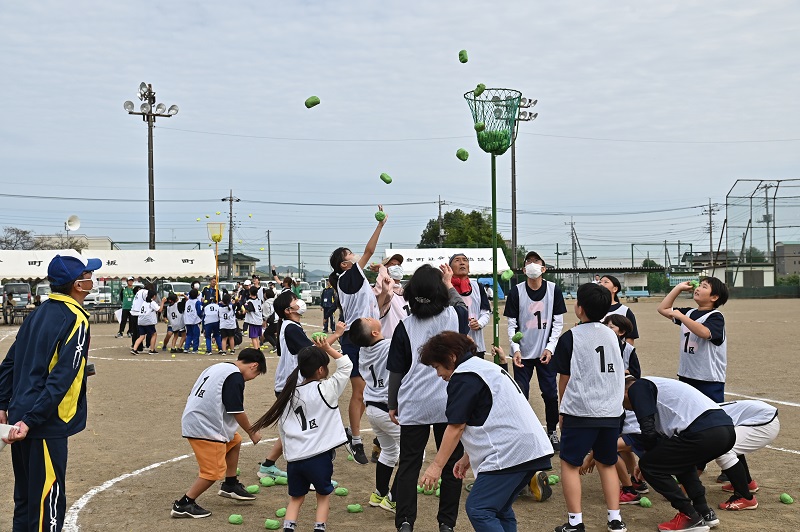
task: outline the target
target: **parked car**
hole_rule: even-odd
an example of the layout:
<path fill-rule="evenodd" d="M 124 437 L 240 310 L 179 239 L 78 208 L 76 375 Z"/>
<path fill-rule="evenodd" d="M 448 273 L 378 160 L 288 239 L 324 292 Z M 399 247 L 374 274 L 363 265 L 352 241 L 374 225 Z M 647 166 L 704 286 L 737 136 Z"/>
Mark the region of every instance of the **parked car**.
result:
<path fill-rule="evenodd" d="M 310 283 L 310 290 L 309 290 L 307 303 L 317 305 L 321 305 L 321 294 L 326 285 L 326 280 L 318 280 Z"/>
<path fill-rule="evenodd" d="M 9 306 L 7 306 L 6 301 L 9 293 L 11 293 L 13 298 L 14 308 L 24 308 L 33 303 L 30 285 L 24 282 L 10 282 L 0 287 L 3 295 L 2 308 L 4 323 L 9 323 L 11 317 L 9 311 Z"/>
<path fill-rule="evenodd" d="M 191 289 L 191 283 L 186 282 L 160 281 L 157 292 L 162 299 L 167 297 L 171 291 L 180 297 L 186 295 Z"/>
<path fill-rule="evenodd" d="M 42 303 L 48 299 L 51 292 L 50 283 L 40 283 L 35 286 L 34 291 L 34 297 L 38 296 L 41 303 Z"/>
<path fill-rule="evenodd" d="M 97 305 L 106 305 L 111 304 L 111 287 L 108 286 L 94 287 L 86 296 L 83 303 L 84 307 L 91 307 Z"/>

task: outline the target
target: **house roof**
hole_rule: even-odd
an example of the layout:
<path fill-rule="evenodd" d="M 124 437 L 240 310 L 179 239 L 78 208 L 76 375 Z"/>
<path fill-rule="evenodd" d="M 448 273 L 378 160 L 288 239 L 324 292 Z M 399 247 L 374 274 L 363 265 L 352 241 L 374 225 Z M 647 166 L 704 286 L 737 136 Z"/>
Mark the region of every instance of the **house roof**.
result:
<path fill-rule="evenodd" d="M 233 260 L 236 262 L 259 262 L 260 259 L 241 253 L 233 253 Z M 219 263 L 227 262 L 228 258 L 227 252 L 219 254 Z"/>

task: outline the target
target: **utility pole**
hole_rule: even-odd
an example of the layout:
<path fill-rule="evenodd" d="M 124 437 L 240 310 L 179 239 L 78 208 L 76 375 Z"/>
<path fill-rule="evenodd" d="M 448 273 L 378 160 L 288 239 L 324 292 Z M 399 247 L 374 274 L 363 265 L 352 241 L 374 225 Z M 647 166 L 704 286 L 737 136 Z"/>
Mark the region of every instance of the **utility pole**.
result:
<path fill-rule="evenodd" d="M 268 257 L 269 267 L 272 268 L 273 262 L 272 264 L 271 258 L 271 254 L 270 235 L 271 231 L 267 229 L 266 233 L 267 239 L 267 243 Z"/>
<path fill-rule="evenodd" d="M 301 277 L 301 260 L 300 258 L 301 254 L 300 247 L 300 242 L 298 242 L 297 245 L 297 251 L 298 277 Z"/>
<path fill-rule="evenodd" d="M 539 101 L 522 97 L 520 101 L 520 105 L 514 126 L 514 138 L 511 144 L 511 183 L 512 223 L 512 269 L 517 270 L 518 266 L 517 238 L 516 179 L 516 141 L 518 129 L 520 121 L 530 121 L 535 119 L 539 114 L 524 110 L 535 106 Z"/>
<path fill-rule="evenodd" d="M 766 184 L 764 187 L 765 193 L 765 205 L 766 213 L 764 218 L 766 225 L 767 246 L 766 261 L 769 262 L 771 254 L 770 229 L 770 224 L 772 220 L 769 209 L 769 191 L 770 185 Z M 775 231 L 773 227 L 773 237 Z"/>
<path fill-rule="evenodd" d="M 575 269 L 577 268 L 577 242 L 573 219 L 571 218 L 570 222 L 565 223 L 565 225 L 569 225 L 571 229 L 571 244 L 572 264 L 572 268 Z M 577 274 L 573 271 L 572 278 L 572 288 L 575 289 L 577 282 Z"/>
<path fill-rule="evenodd" d="M 441 201 L 441 196 L 439 196 L 438 203 L 438 219 L 439 231 L 438 244 L 439 248 L 443 248 L 443 243 L 445 232 L 443 227 L 442 206 L 445 202 Z"/>
<path fill-rule="evenodd" d="M 713 268 L 715 261 L 713 246 L 713 214 L 719 210 L 717 204 L 712 205 L 710 197 L 707 209 L 700 214 L 708 214 L 709 219 L 708 222 L 709 244 L 710 264 Z"/>
<path fill-rule="evenodd" d="M 229 202 L 229 232 L 228 255 L 228 261 L 227 272 L 228 270 L 227 280 L 229 281 L 233 279 L 233 230 L 234 226 L 233 215 L 233 203 L 241 200 L 233 196 L 231 188 L 228 197 L 222 198 L 221 201 L 225 202 Z"/>

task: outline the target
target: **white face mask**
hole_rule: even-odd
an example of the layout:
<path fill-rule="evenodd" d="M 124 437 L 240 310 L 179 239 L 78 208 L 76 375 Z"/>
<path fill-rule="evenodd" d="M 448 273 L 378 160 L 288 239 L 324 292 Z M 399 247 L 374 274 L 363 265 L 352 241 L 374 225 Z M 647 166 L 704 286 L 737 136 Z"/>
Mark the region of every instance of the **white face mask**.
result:
<path fill-rule="evenodd" d="M 197 289 L 199 290 L 200 286 L 199 283 L 194 283 L 192 286 L 192 288 Z"/>
<path fill-rule="evenodd" d="M 306 312 L 307 308 L 306 302 L 304 300 L 298 299 L 297 302 L 298 307 L 296 311 L 298 315 L 302 315 Z"/>
<path fill-rule="evenodd" d="M 542 274 L 542 266 L 536 263 L 531 263 L 526 265 L 524 271 L 527 277 L 533 279 L 539 278 Z"/>
<path fill-rule="evenodd" d="M 391 278 L 395 280 L 401 280 L 404 275 L 404 271 L 401 265 L 392 265 L 387 268 L 388 273 Z"/>
<path fill-rule="evenodd" d="M 92 288 L 96 287 L 98 285 L 97 278 L 93 272 L 89 279 L 85 279 L 75 280 L 78 284 L 77 290 L 82 292 L 86 292 L 86 293 L 90 292 Z M 89 289 L 85 289 L 83 284 L 90 280 L 92 284 Z"/>

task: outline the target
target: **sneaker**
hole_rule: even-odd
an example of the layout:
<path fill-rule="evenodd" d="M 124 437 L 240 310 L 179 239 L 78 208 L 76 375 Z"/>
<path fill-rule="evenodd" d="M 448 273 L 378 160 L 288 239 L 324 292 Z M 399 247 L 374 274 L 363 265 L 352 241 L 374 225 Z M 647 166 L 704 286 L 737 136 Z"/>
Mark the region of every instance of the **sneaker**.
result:
<path fill-rule="evenodd" d="M 131 338 L 132 336 L 130 332 L 128 332 L 127 335 L 128 338 Z"/>
<path fill-rule="evenodd" d="M 249 493 L 244 487 L 242 483 L 238 482 L 236 484 L 230 485 L 223 482 L 217 494 L 223 497 L 238 500 L 255 500 L 256 498 L 254 495 Z"/>
<path fill-rule="evenodd" d="M 115 336 L 115 338 L 120 338 L 124 335 L 121 333 L 117 333 Z"/>
<path fill-rule="evenodd" d="M 716 482 L 719 483 L 724 483 L 722 484 L 729 482 L 729 479 L 725 473 L 722 473 L 717 477 Z"/>
<path fill-rule="evenodd" d="M 260 478 L 270 477 L 274 479 L 278 477 L 287 477 L 287 472 L 280 470 L 277 466 L 273 465 L 268 467 L 261 464 L 259 466 L 259 470 L 256 475 Z"/>
<path fill-rule="evenodd" d="M 554 532 L 585 532 L 585 527 L 583 523 L 580 523 L 576 525 L 571 525 L 567 522 L 565 524 L 555 527 Z"/>
<path fill-rule="evenodd" d="M 608 522 L 607 527 L 608 532 L 627 532 L 627 528 L 625 524 L 620 520 L 613 520 Z"/>
<path fill-rule="evenodd" d="M 746 510 L 754 510 L 758 507 L 758 503 L 755 497 L 750 500 L 733 495 L 725 502 L 719 504 L 719 509 L 731 511 Z"/>
<path fill-rule="evenodd" d="M 177 349 L 175 348 L 171 348 L 170 351 L 170 353 L 175 354 L 173 353 L 177 353 Z"/>
<path fill-rule="evenodd" d="M 439 526 L 439 532 L 454 532 L 454 528 L 448 525 L 440 523 Z"/>
<path fill-rule="evenodd" d="M 353 457 L 355 462 L 361 465 L 365 465 L 369 463 L 365 453 L 363 443 L 353 444 L 353 437 L 351 429 L 348 426 L 345 430 L 347 439 L 345 446 L 347 450 Z"/>
<path fill-rule="evenodd" d="M 710 528 L 715 528 L 720 522 L 716 514 L 713 510 L 709 508 L 707 512 L 701 514 L 701 516 L 706 525 Z"/>
<path fill-rule="evenodd" d="M 131 349 L 130 352 L 133 355 L 139 355 L 141 352 L 134 349 Z"/>
<path fill-rule="evenodd" d="M 158 351 L 156 350 L 149 350 L 148 353 L 149 355 L 158 354 Z"/>
<path fill-rule="evenodd" d="M 531 492 L 531 494 L 535 500 L 541 502 L 547 500 L 553 493 L 548 481 L 548 475 L 542 471 L 536 471 L 534 474 L 529 485 Z"/>
<path fill-rule="evenodd" d="M 672 520 L 659 524 L 657 529 L 660 531 L 683 532 L 709 532 L 709 527 L 700 516 L 695 520 L 680 512 L 679 511 Z"/>
<path fill-rule="evenodd" d="M 635 491 L 641 495 L 647 494 L 650 492 L 649 487 L 645 481 L 636 481 L 635 477 L 631 476 L 631 480 L 632 486 L 635 490 Z"/>
<path fill-rule="evenodd" d="M 388 511 L 392 513 L 396 513 L 396 502 L 391 500 L 389 495 L 385 496 L 380 504 L 380 508 Z"/>
<path fill-rule="evenodd" d="M 548 437 L 553 447 L 555 453 L 559 453 L 560 449 L 560 441 L 557 435 L 556 431 L 551 431 L 553 432 L 548 433 Z"/>
<path fill-rule="evenodd" d="M 171 511 L 171 517 L 176 518 L 204 518 L 209 516 L 213 513 L 206 510 L 195 503 L 183 504 L 179 504 L 179 501 L 175 501 Z"/>
<path fill-rule="evenodd" d="M 639 504 L 641 499 L 641 495 L 636 492 L 632 487 L 629 492 L 624 489 L 620 491 L 619 504 L 631 504 L 629 505 Z"/>
<path fill-rule="evenodd" d="M 398 532 L 413 532 L 413 526 L 407 522 L 403 522 L 397 529 Z"/>
<path fill-rule="evenodd" d="M 379 507 L 383 501 L 384 497 L 379 495 L 377 492 L 372 492 L 370 496 L 369 503 L 369 505 L 375 507 Z"/>
<path fill-rule="evenodd" d="M 754 480 L 750 480 L 752 481 L 748 484 L 748 488 L 751 493 L 755 493 L 759 491 L 759 488 L 757 484 Z M 735 491 L 731 483 L 722 485 L 722 490 L 724 491 L 733 493 Z"/>

